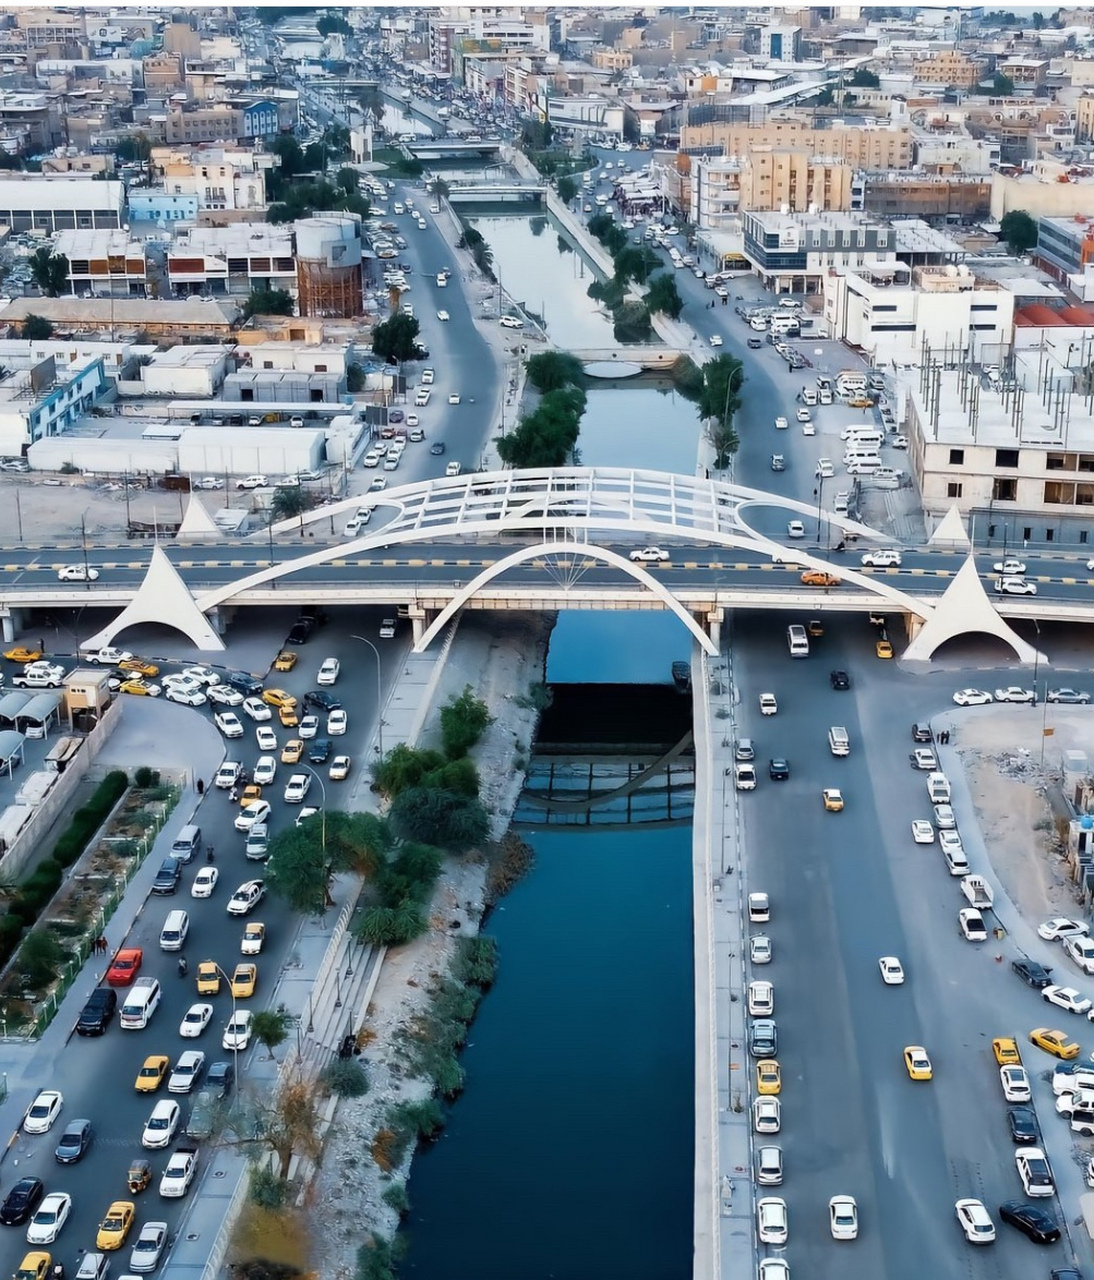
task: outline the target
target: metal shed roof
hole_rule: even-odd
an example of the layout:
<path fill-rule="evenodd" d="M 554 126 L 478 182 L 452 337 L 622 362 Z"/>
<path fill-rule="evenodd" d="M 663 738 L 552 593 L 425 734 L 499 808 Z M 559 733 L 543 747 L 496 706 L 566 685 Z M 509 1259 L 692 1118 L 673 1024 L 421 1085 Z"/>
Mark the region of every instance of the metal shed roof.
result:
<path fill-rule="evenodd" d="M 42 692 L 33 696 L 17 714 L 17 719 L 28 719 L 42 724 L 53 714 L 61 704 L 62 698 L 61 694 L 56 692 Z"/>
<path fill-rule="evenodd" d="M 13 730 L 2 730 L 0 734 L 0 764 L 6 763 L 22 752 L 24 741 L 24 735 Z"/>
<path fill-rule="evenodd" d="M 15 718 L 32 699 L 33 695 L 19 691 L 12 691 L 0 697 L 0 720 L 14 721 Z"/>

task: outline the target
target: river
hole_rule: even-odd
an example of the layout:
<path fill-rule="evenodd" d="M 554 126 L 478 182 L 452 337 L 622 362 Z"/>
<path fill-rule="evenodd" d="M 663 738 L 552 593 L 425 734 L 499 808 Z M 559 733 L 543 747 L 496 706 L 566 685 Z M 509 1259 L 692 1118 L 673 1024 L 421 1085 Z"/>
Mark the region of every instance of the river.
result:
<path fill-rule="evenodd" d="M 691 828 L 566 829 L 531 833 L 536 866 L 491 916 L 486 927 L 500 945 L 499 981 L 484 1000 L 463 1059 L 468 1081 L 440 1141 L 417 1156 L 410 1181 L 409 1252 L 401 1273 L 433 1280 L 684 1280 L 692 1274 L 693 1074 Z M 690 639 L 672 614 L 563 612 L 552 635 L 548 663 L 549 681 L 659 683 L 671 680 L 670 662 L 690 654 Z M 580 444 L 581 462 L 694 471 L 697 428 L 695 409 L 664 384 L 643 380 L 589 391 Z M 535 238 L 525 220 L 499 217 L 483 227 L 502 272 L 527 282 L 528 303 L 564 325 L 568 344 L 607 345 L 598 317 L 550 230 Z M 518 275 L 521 246 L 536 250 Z"/>

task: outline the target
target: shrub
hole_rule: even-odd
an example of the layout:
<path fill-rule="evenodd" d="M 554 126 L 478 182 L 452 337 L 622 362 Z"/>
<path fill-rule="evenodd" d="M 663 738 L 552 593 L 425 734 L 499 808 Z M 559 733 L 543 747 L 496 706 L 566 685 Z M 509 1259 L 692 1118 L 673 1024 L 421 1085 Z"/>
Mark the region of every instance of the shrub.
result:
<path fill-rule="evenodd" d="M 148 766 L 141 766 L 135 771 L 134 778 L 134 785 L 140 789 L 146 789 L 158 786 L 160 781 L 160 772 Z"/>
<path fill-rule="evenodd" d="M 358 1251 L 354 1280 L 395 1280 L 396 1273 L 395 1266 L 397 1250 L 393 1242 L 374 1234 L 370 1241 L 362 1246 Z"/>
<path fill-rule="evenodd" d="M 371 944 L 389 946 L 402 945 L 425 932 L 427 921 L 421 909 L 416 903 L 406 900 L 396 906 L 374 905 L 363 912 L 355 931 L 360 940 Z"/>
<path fill-rule="evenodd" d="M 68 957 L 56 936 L 47 928 L 38 928 L 28 935 L 20 948 L 18 960 L 20 973 L 29 988 L 37 992 L 46 988 L 54 979 Z"/>
<path fill-rule="evenodd" d="M 470 685 L 466 685 L 461 694 L 453 696 L 442 708 L 440 717 L 443 748 L 449 759 L 460 759 L 477 743 L 493 720 L 484 701 L 475 697 Z"/>
<path fill-rule="evenodd" d="M 420 1100 L 404 1102 L 392 1107 L 389 1113 L 389 1122 L 394 1130 L 412 1134 L 416 1137 L 427 1140 L 432 1139 L 443 1128 L 445 1117 L 443 1109 L 435 1099 L 428 1098 Z"/>
<path fill-rule="evenodd" d="M 336 1059 L 329 1063 L 321 1075 L 322 1083 L 334 1094 L 340 1097 L 361 1097 L 367 1093 L 369 1086 L 367 1073 L 360 1061 L 352 1059 Z"/>
<path fill-rule="evenodd" d="M 483 842 L 489 831 L 489 817 L 479 799 L 440 789 L 420 787 L 403 792 L 393 802 L 389 816 L 392 829 L 401 838 L 413 841 L 430 841 L 455 853 L 463 853 Z"/>
<path fill-rule="evenodd" d="M 381 1197 L 384 1203 L 397 1212 L 401 1218 L 408 1214 L 410 1206 L 409 1199 L 405 1183 L 396 1181 L 386 1188 Z"/>
<path fill-rule="evenodd" d="M 251 1171 L 249 1187 L 249 1197 L 252 1202 L 262 1208 L 270 1210 L 278 1210 L 285 1205 L 289 1189 L 289 1184 L 275 1175 L 271 1170 L 265 1167 L 254 1167 Z"/>

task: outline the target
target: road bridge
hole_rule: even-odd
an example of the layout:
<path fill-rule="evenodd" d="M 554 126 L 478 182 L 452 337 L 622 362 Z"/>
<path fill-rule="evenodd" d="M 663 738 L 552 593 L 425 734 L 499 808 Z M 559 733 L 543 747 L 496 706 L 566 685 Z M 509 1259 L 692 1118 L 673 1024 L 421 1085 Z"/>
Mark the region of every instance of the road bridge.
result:
<path fill-rule="evenodd" d="M 539 206 L 544 203 L 546 188 L 541 185 L 496 182 L 463 186 L 452 186 L 447 197 L 450 204 L 457 207 L 465 207 L 477 205 L 515 204 L 527 204 Z"/>
<path fill-rule="evenodd" d="M 446 139 L 417 140 L 403 144 L 404 150 L 409 156 L 422 161 L 465 160 L 488 162 L 496 160 L 501 153 L 502 141 L 496 138 L 475 141 L 445 138 Z"/>

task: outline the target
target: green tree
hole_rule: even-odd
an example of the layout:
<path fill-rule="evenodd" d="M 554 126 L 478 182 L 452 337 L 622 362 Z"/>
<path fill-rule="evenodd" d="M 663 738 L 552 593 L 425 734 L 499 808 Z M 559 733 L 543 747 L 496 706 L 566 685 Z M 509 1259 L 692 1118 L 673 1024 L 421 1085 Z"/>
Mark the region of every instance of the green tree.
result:
<path fill-rule="evenodd" d="M 622 284 L 634 280 L 641 284 L 646 282 L 650 275 L 660 264 L 660 259 L 646 246 L 626 245 L 615 254 L 613 261 L 616 280 Z"/>
<path fill-rule="evenodd" d="M 348 166 L 340 169 L 336 176 L 336 182 L 348 193 L 355 193 L 359 191 L 360 176 L 357 170 Z"/>
<path fill-rule="evenodd" d="M 381 794 L 390 799 L 407 789 L 421 785 L 424 778 L 444 765 L 446 759 L 440 752 L 412 747 L 400 743 L 372 766 L 372 773 L 375 784 Z"/>
<path fill-rule="evenodd" d="M 438 200 L 445 199 L 449 196 L 451 188 L 449 183 L 441 177 L 437 177 L 433 180 L 431 189 L 433 194 Z"/>
<path fill-rule="evenodd" d="M 525 364 L 528 380 L 537 392 L 543 393 L 571 385 L 580 386 L 583 381 L 583 366 L 577 357 L 567 352 L 557 351 L 544 351 L 529 357 Z"/>
<path fill-rule="evenodd" d="M 270 502 L 270 523 L 299 517 L 314 507 L 314 495 L 301 485 L 279 485 L 275 490 Z"/>
<path fill-rule="evenodd" d="M 399 837 L 407 840 L 428 841 L 457 853 L 462 853 L 481 844 L 489 833 L 489 818 L 480 800 L 437 788 L 422 788 L 405 790 L 392 803 L 390 817 L 392 828 Z"/>
<path fill-rule="evenodd" d="M 559 198 L 563 203 L 568 204 L 572 202 L 576 195 L 578 190 L 577 184 L 571 176 L 567 175 L 563 175 L 558 178 L 557 185 L 557 191 Z"/>
<path fill-rule="evenodd" d="M 288 1037 L 292 1021 L 291 1015 L 282 1008 L 257 1011 L 254 1015 L 252 1027 L 254 1037 L 268 1049 L 271 1058 L 275 1056 L 274 1052 Z"/>
<path fill-rule="evenodd" d="M 390 364 L 415 359 L 418 335 L 420 327 L 417 319 L 402 312 L 398 312 L 374 327 L 372 349 L 375 354 Z"/>
<path fill-rule="evenodd" d="M 864 67 L 860 67 L 855 70 L 848 83 L 853 87 L 877 88 L 881 85 L 878 75 Z"/>
<path fill-rule="evenodd" d="M 739 441 L 733 426 L 733 418 L 740 406 L 740 391 L 744 381 L 744 368 L 740 360 L 725 354 L 703 365 L 704 386 L 699 401 L 699 417 L 710 421 L 706 433 L 716 453 L 715 466 L 725 468 L 731 455 L 736 452 Z"/>
<path fill-rule="evenodd" d="M 644 302 L 630 301 L 622 304 L 613 314 L 613 332 L 617 341 L 623 343 L 633 343 L 647 341 L 651 335 L 650 310 Z"/>
<path fill-rule="evenodd" d="M 360 363 L 354 361 L 349 364 L 346 373 L 346 381 L 347 393 L 356 394 L 363 390 L 365 383 L 365 372 Z"/>
<path fill-rule="evenodd" d="M 31 274 L 36 285 L 49 297 L 56 297 L 64 291 L 69 279 L 69 261 L 63 254 L 54 254 L 49 247 L 43 246 L 35 251 L 28 260 Z"/>
<path fill-rule="evenodd" d="M 666 272 L 661 272 L 651 278 L 645 301 L 651 311 L 667 315 L 673 319 L 678 319 L 683 305 L 674 277 Z"/>
<path fill-rule="evenodd" d="M 243 315 L 246 320 L 255 315 L 275 315 L 292 316 L 294 312 L 294 302 L 291 294 L 285 290 L 253 287 L 243 307 Z"/>
<path fill-rule="evenodd" d="M 41 927 L 28 934 L 19 950 L 17 961 L 20 977 L 30 990 L 40 992 L 49 986 L 69 958 L 56 935 L 47 927 Z"/>
<path fill-rule="evenodd" d="M 48 319 L 33 313 L 29 313 L 24 320 L 20 328 L 20 337 L 34 341 L 42 341 L 50 339 L 54 332 L 54 326 Z"/>
<path fill-rule="evenodd" d="M 581 417 L 585 407 L 585 394 L 578 388 L 570 386 L 554 390 L 545 394 L 534 412 L 522 418 L 515 429 L 497 440 L 497 451 L 504 464 L 516 467 L 539 467 L 563 465 L 572 452 L 578 437 Z"/>
<path fill-rule="evenodd" d="M 134 134 L 123 138 L 116 144 L 114 153 L 117 160 L 124 164 L 142 164 L 147 165 L 150 160 L 152 151 L 152 144 L 146 133 L 139 131 Z"/>
<path fill-rule="evenodd" d="M 831 87 L 825 87 L 817 94 L 813 100 L 816 106 L 821 107 L 829 107 L 834 104 L 835 98 Z"/>
<path fill-rule="evenodd" d="M 729 460 L 736 452 L 739 446 L 739 439 L 731 421 L 727 423 L 715 418 L 708 421 L 705 434 L 715 453 L 714 465 L 718 469 L 723 469 L 729 465 Z"/>
<path fill-rule="evenodd" d="M 1038 224 L 1025 210 L 1013 210 L 1004 215 L 1000 223 L 1000 233 L 1012 254 L 1019 255 L 1026 253 L 1036 247 L 1038 240 Z"/>
<path fill-rule="evenodd" d="M 363 113 L 371 118 L 376 125 L 382 120 L 385 107 L 385 103 L 381 92 L 377 86 L 366 86 L 358 95 L 357 101 Z"/>
<path fill-rule="evenodd" d="M 475 696 L 469 683 L 459 695 L 453 695 L 442 708 L 440 715 L 443 748 L 449 759 L 457 759 L 467 755 L 468 751 L 480 741 L 486 729 L 493 721 L 485 702 Z"/>
<path fill-rule="evenodd" d="M 316 23 L 316 28 L 320 35 L 324 38 L 333 33 L 338 33 L 348 37 L 353 35 L 351 26 L 342 15 L 328 13 L 320 16 Z"/>

